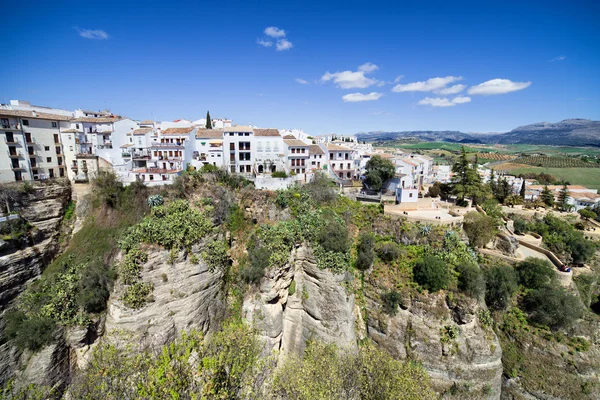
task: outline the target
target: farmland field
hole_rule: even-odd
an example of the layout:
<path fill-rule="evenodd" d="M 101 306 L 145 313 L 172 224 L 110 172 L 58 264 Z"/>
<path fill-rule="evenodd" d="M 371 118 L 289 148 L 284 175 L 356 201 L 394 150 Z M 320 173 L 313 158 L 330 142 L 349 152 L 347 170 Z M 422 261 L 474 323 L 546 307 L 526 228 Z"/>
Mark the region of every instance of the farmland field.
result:
<path fill-rule="evenodd" d="M 506 163 L 495 166 L 496 171 L 504 171 L 511 174 L 518 175 L 524 173 L 547 173 L 559 179 L 568 181 L 572 184 L 581 185 L 594 189 L 600 189 L 600 168 L 547 168 L 535 167 L 522 164 Z"/>
<path fill-rule="evenodd" d="M 556 157 L 536 156 L 523 156 L 515 159 L 511 162 L 518 164 L 523 164 L 540 167 L 557 168 L 596 168 L 600 167 L 600 164 L 593 162 L 588 162 L 579 158 Z"/>

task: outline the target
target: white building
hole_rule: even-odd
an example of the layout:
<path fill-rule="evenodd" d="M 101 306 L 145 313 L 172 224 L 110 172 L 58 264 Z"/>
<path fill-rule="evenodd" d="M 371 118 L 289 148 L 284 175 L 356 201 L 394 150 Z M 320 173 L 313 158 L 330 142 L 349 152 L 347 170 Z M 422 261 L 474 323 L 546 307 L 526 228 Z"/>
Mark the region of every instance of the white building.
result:
<path fill-rule="evenodd" d="M 309 145 L 302 141 L 297 139 L 284 139 L 285 149 L 285 154 L 288 161 L 288 166 L 291 172 L 295 174 L 305 174 L 309 166 Z"/>
<path fill-rule="evenodd" d="M 224 129 L 224 164 L 227 170 L 233 173 L 238 173 L 247 176 L 253 173 L 254 158 L 253 153 L 254 148 L 252 145 L 254 137 L 253 129 L 249 126 L 232 126 Z"/>
<path fill-rule="evenodd" d="M 66 176 L 65 157 L 61 141 L 60 128 L 67 128 L 70 117 L 62 114 L 50 114 L 37 111 L 15 110 L 0 107 L 0 133 L 3 137 L 0 141 L 0 182 L 31 180 L 40 180 Z"/>
<path fill-rule="evenodd" d="M 255 166 L 255 172 L 259 174 L 268 173 L 272 173 L 278 171 L 290 172 L 286 160 L 285 147 L 284 140 L 280 133 L 277 129 L 254 129 Z"/>
<path fill-rule="evenodd" d="M 346 180 L 355 178 L 354 159 L 353 155 L 354 151 L 347 147 L 338 145 L 338 144 L 329 143 L 321 146 L 328 154 L 329 169 L 337 178 Z"/>
<path fill-rule="evenodd" d="M 221 167 L 224 165 L 223 138 L 224 131 L 217 129 L 197 129 L 195 136 L 195 145 L 193 149 L 191 160 L 191 164 L 194 168 L 198 169 L 205 165 L 209 164 L 214 166 Z"/>

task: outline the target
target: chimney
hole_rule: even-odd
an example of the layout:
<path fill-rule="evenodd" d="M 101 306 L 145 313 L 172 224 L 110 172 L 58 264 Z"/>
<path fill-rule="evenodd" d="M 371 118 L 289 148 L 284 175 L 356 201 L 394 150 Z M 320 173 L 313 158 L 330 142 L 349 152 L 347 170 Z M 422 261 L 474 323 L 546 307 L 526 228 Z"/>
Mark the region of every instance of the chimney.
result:
<path fill-rule="evenodd" d="M 32 111 L 32 113 L 33 117 L 37 117 L 37 115 L 36 111 Z"/>

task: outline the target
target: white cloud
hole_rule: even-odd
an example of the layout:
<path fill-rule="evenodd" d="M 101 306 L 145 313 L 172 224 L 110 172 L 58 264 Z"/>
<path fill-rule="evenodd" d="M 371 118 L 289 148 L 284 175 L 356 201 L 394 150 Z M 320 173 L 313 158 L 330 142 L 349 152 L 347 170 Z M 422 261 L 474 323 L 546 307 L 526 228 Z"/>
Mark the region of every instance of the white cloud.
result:
<path fill-rule="evenodd" d="M 462 92 L 466 87 L 466 85 L 460 84 L 456 85 L 454 85 L 449 87 L 436 90 L 433 92 L 438 93 L 443 95 L 447 95 L 456 94 Z"/>
<path fill-rule="evenodd" d="M 368 62 L 358 67 L 359 72 L 360 71 L 364 71 L 365 73 L 369 73 L 378 70 L 379 68 L 378 66 L 370 62 Z"/>
<path fill-rule="evenodd" d="M 293 44 L 289 41 L 286 39 L 281 39 L 277 41 L 276 46 L 276 50 L 279 51 L 287 50 L 293 47 Z"/>
<path fill-rule="evenodd" d="M 270 47 L 272 46 L 272 42 L 268 40 L 257 39 L 257 43 L 262 46 L 266 47 Z"/>
<path fill-rule="evenodd" d="M 372 101 L 377 100 L 383 96 L 383 93 L 372 92 L 368 94 L 356 93 L 355 93 L 344 95 L 342 98 L 344 102 L 355 102 Z"/>
<path fill-rule="evenodd" d="M 365 76 L 365 74 L 374 71 L 378 68 L 375 64 L 367 63 L 358 67 L 359 71 L 345 71 L 332 73 L 328 72 L 321 77 L 321 81 L 324 82 L 332 81 L 338 87 L 342 89 L 346 89 L 359 88 L 363 89 L 375 85 L 381 86 L 386 83 Z"/>
<path fill-rule="evenodd" d="M 471 97 L 456 97 L 451 100 L 447 98 L 434 98 L 426 97 L 418 102 L 419 105 L 429 105 L 433 107 L 450 107 L 454 106 L 458 104 L 462 104 L 467 103 L 471 101 Z"/>
<path fill-rule="evenodd" d="M 86 39 L 105 40 L 109 38 L 109 36 L 105 31 L 101 30 L 97 30 L 85 29 L 75 28 L 78 32 L 80 36 L 86 38 Z"/>
<path fill-rule="evenodd" d="M 426 81 L 415 82 L 406 84 L 399 84 L 394 87 L 391 91 L 398 92 L 426 92 L 440 90 L 446 87 L 447 84 L 464 79 L 462 77 L 448 76 L 446 77 L 441 77 L 431 78 Z"/>
<path fill-rule="evenodd" d="M 268 36 L 275 38 L 285 37 L 286 36 L 286 32 L 282 29 L 276 28 L 278 27 L 274 27 L 270 26 L 272 27 L 267 27 L 264 31 L 264 33 Z"/>
<path fill-rule="evenodd" d="M 305 84 L 309 84 L 309 82 L 305 80 L 300 78 L 296 78 L 295 81 L 300 84 L 307 85 Z"/>
<path fill-rule="evenodd" d="M 554 58 L 550 60 L 549 61 L 549 62 L 562 61 L 566 59 L 566 56 L 558 56 Z"/>
<path fill-rule="evenodd" d="M 504 94 L 525 89 L 531 85 L 531 82 L 514 82 L 510 80 L 506 79 L 493 79 L 471 87 L 468 90 L 468 94 L 473 95 L 491 95 Z"/>
<path fill-rule="evenodd" d="M 400 82 L 400 81 L 403 77 L 403 75 L 398 75 L 400 76 L 397 76 L 393 82 L 394 83 L 396 83 Z"/>

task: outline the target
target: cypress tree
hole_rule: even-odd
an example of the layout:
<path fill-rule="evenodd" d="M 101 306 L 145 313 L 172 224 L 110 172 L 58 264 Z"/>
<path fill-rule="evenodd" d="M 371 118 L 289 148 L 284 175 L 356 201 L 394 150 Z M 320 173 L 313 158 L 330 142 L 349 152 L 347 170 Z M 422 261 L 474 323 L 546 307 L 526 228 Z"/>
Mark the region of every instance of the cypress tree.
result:
<path fill-rule="evenodd" d="M 568 199 L 570 195 L 567 184 L 565 183 L 563 187 L 560 191 L 558 197 L 558 205 L 560 210 L 563 211 L 569 211 L 570 207 L 568 203 Z"/>
<path fill-rule="evenodd" d="M 541 198 L 545 205 L 549 207 L 553 207 L 554 203 L 554 197 L 553 193 L 549 190 L 548 186 L 546 185 L 543 190 L 541 194 Z"/>
<path fill-rule="evenodd" d="M 525 199 L 526 187 L 526 182 L 524 177 L 523 180 L 522 185 L 520 191 L 520 196 L 524 199 Z"/>
<path fill-rule="evenodd" d="M 209 111 L 207 111 L 206 120 L 206 129 L 212 129 L 212 122 Z"/>

